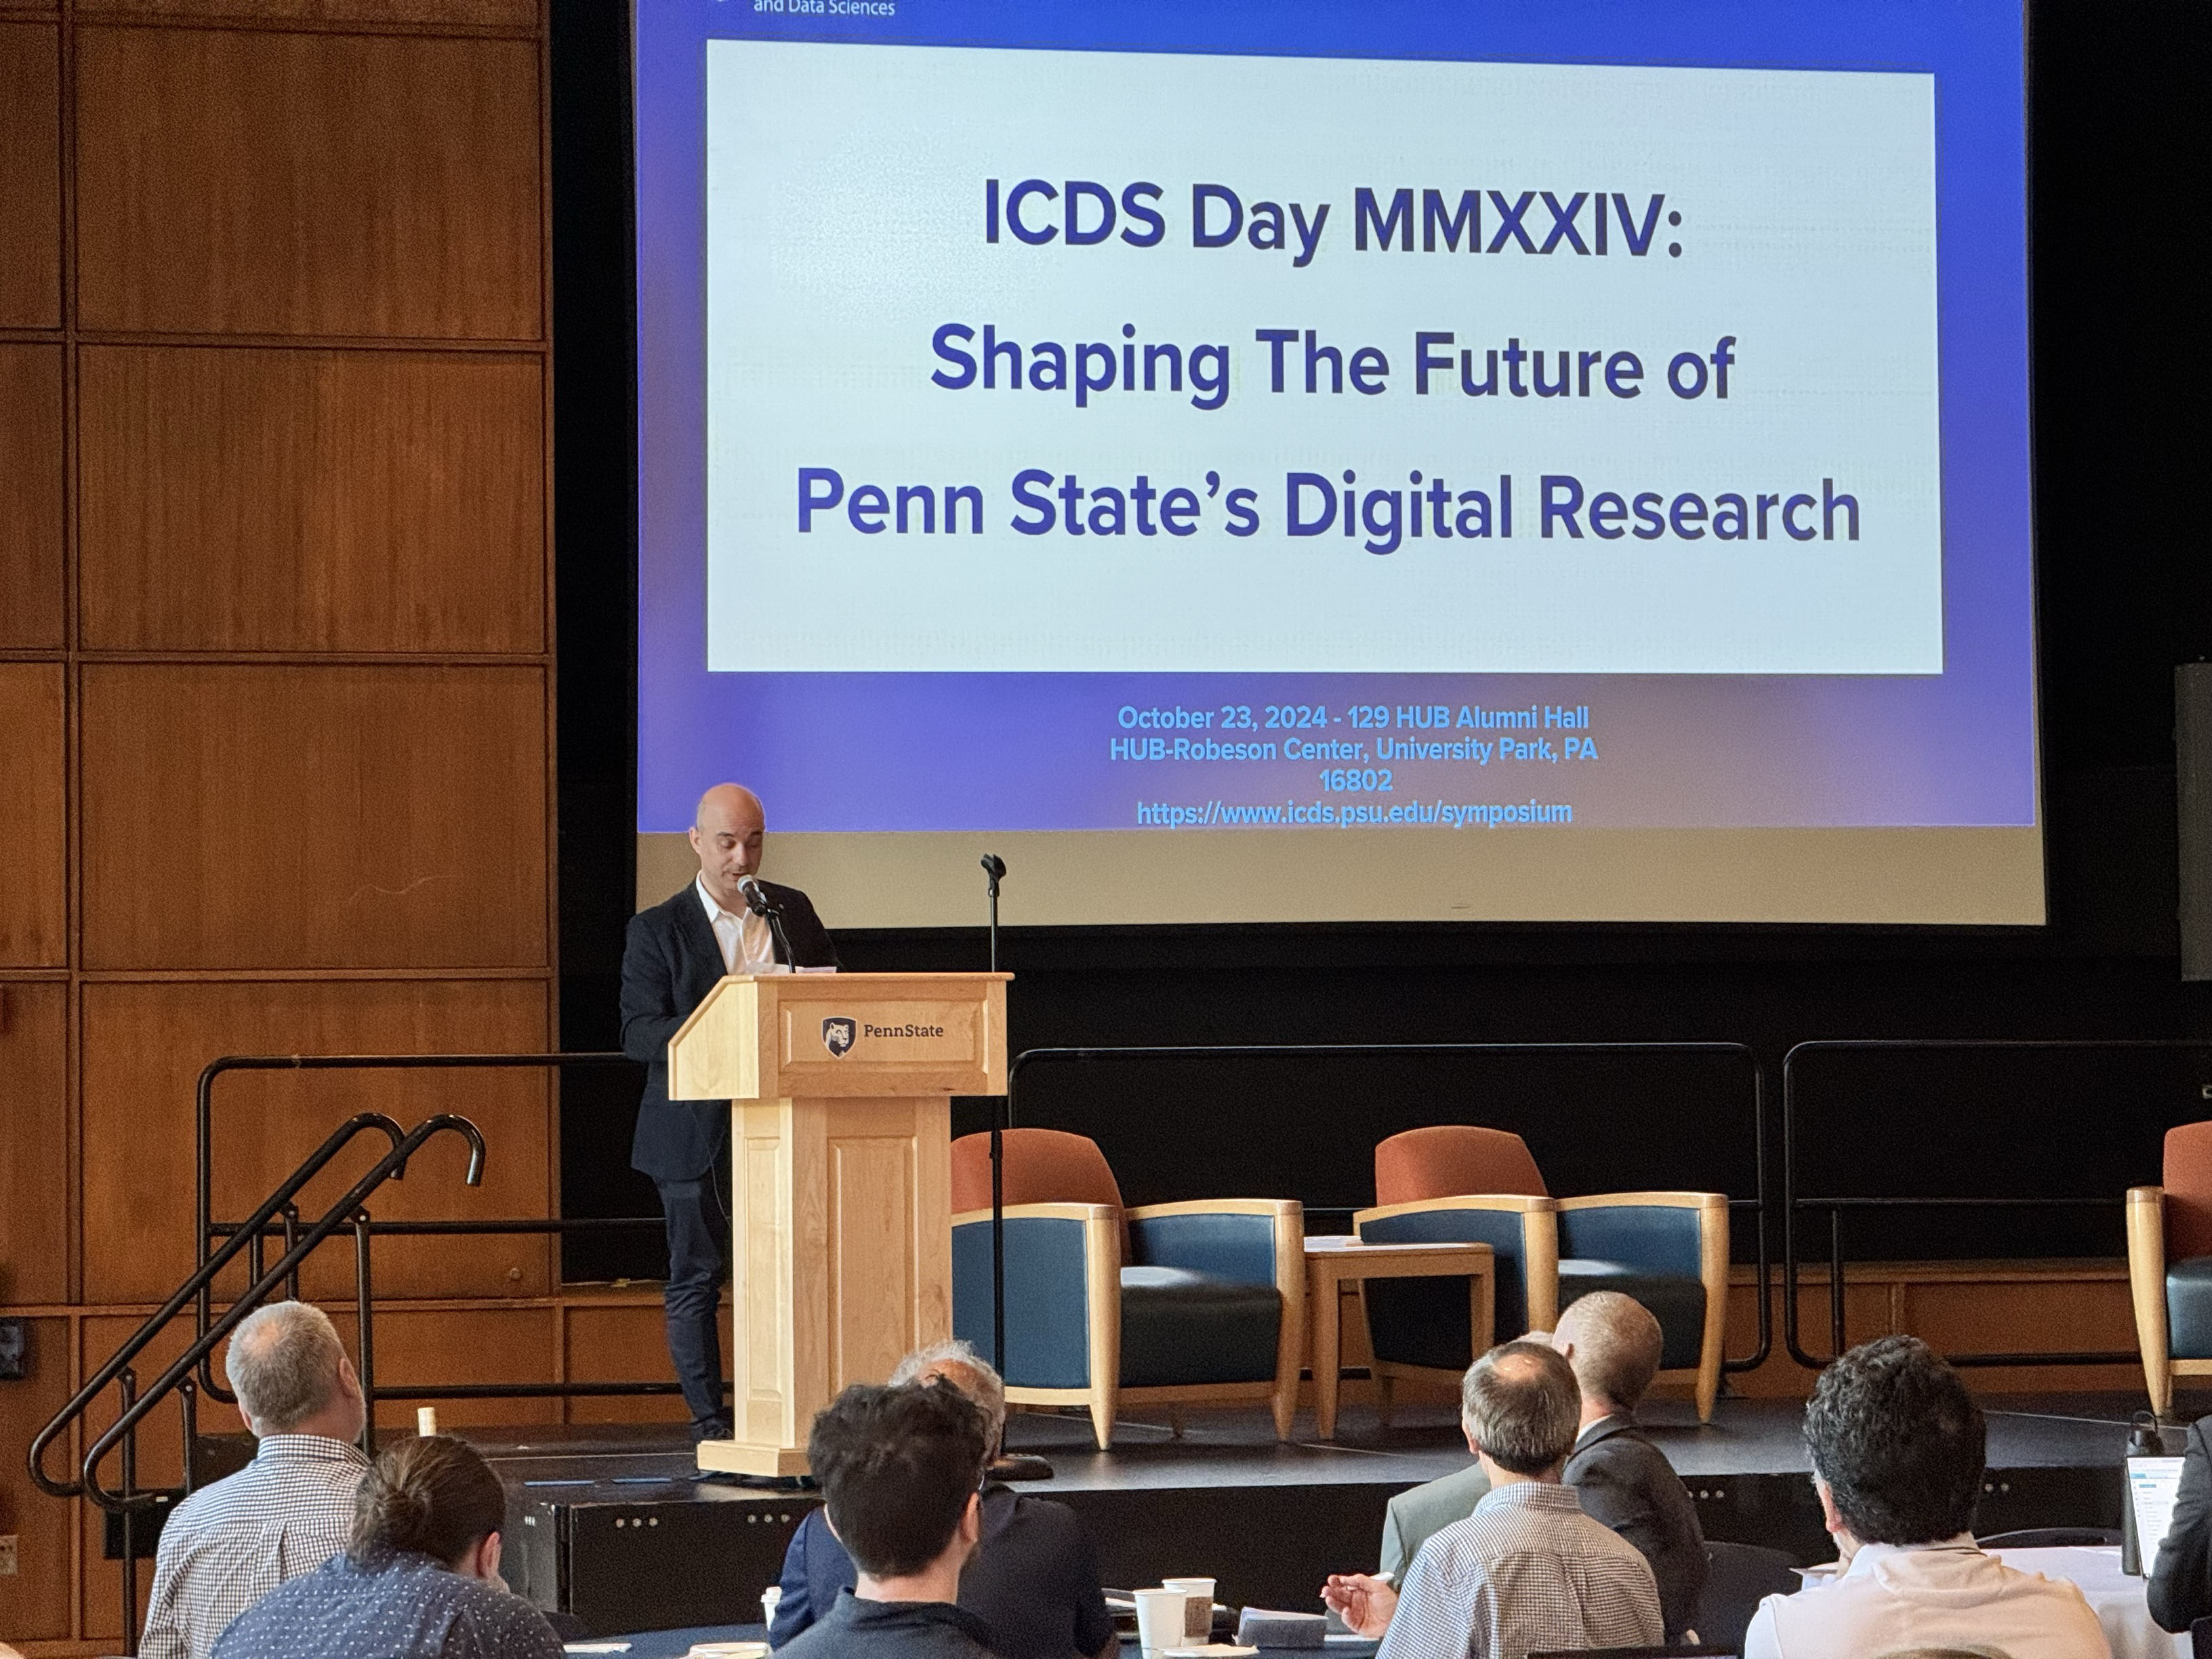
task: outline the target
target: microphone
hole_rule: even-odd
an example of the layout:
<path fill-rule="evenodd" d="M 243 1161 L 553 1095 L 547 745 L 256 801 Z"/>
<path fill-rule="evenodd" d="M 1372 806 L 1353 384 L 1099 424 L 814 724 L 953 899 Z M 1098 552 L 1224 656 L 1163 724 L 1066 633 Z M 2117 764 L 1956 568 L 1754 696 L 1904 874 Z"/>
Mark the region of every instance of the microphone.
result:
<path fill-rule="evenodd" d="M 739 890 L 752 913 L 765 919 L 781 915 L 781 908 L 770 900 L 755 877 L 749 875 L 740 879 Z"/>
<path fill-rule="evenodd" d="M 979 863 L 987 876 L 987 896 L 988 906 L 988 961 L 991 972 L 997 972 L 1000 884 L 1008 870 L 1006 862 L 996 854 L 986 853 Z"/>
<path fill-rule="evenodd" d="M 774 947 L 784 965 L 795 970 L 798 965 L 788 938 L 785 932 L 782 907 L 770 898 L 755 877 L 749 875 L 740 879 L 739 889 L 752 913 L 767 920 Z"/>

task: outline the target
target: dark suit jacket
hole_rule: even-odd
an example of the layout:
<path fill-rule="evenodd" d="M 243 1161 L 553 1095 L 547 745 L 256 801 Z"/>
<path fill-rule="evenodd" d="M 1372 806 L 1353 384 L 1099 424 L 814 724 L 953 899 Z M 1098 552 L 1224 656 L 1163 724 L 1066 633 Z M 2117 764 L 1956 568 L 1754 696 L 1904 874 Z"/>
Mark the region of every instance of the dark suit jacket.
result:
<path fill-rule="evenodd" d="M 628 926 L 621 985 L 622 1046 L 624 1053 L 648 1067 L 633 1142 L 632 1166 L 657 1180 L 682 1181 L 701 1179 L 719 1157 L 728 1139 L 727 1102 L 672 1102 L 668 1093 L 666 1042 L 726 974 L 721 953 L 693 880 L 666 901 L 633 916 Z M 833 945 L 806 896 L 798 890 L 764 881 L 759 884 L 783 910 L 783 924 L 798 967 L 837 966 L 838 959 Z"/>
<path fill-rule="evenodd" d="M 2212 1443 L 2208 1443 L 2205 1419 L 2191 1425 L 2185 1437 L 2184 1466 L 2168 1533 L 2157 1549 L 2148 1586 L 2148 1610 L 2160 1628 L 2177 1633 L 2188 1631 L 2195 1620 L 2212 1615 Z"/>
<path fill-rule="evenodd" d="M 1688 1492 L 1661 1450 L 1642 1434 L 1631 1416 L 1605 1419 L 1586 1429 L 1565 1465 L 1563 1481 L 1576 1490 L 1583 1511 L 1623 1537 L 1645 1556 L 1655 1574 L 1668 1640 L 1674 1641 L 1692 1626 L 1709 1566 L 1703 1534 Z"/>

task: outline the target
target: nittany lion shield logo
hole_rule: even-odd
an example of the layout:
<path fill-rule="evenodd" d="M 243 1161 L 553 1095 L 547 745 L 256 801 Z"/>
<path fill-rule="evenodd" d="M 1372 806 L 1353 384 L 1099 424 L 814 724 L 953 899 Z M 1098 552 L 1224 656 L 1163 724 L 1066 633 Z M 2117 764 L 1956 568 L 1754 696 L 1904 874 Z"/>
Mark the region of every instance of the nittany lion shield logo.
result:
<path fill-rule="evenodd" d="M 830 1017 L 822 1021 L 822 1036 L 824 1046 L 833 1057 L 842 1058 L 853 1048 L 856 1037 L 856 1023 L 851 1017 Z"/>

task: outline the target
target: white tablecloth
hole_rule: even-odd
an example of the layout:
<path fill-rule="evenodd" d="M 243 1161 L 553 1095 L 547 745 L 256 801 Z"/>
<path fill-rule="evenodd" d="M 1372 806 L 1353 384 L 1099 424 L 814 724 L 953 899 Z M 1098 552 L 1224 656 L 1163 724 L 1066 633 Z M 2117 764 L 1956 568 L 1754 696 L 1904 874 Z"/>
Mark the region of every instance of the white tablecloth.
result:
<path fill-rule="evenodd" d="M 2004 1549 L 1995 1553 L 2010 1567 L 2074 1583 L 2082 1592 L 2097 1614 L 2116 1659 L 2191 1659 L 2191 1642 L 2188 1634 L 2169 1635 L 2153 1622 L 2147 1607 L 2147 1580 L 2122 1573 L 2118 1547 L 2102 1547 Z"/>

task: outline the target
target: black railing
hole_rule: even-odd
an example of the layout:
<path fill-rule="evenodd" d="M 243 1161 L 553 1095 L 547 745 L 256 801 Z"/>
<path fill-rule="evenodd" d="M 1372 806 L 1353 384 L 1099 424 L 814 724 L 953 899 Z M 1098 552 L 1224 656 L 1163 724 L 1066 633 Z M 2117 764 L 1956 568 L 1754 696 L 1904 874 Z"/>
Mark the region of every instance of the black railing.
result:
<path fill-rule="evenodd" d="M 994 1358 L 1002 1358 L 1005 1348 L 1002 1130 L 1013 1127 L 1017 1084 L 1022 1071 L 1033 1065 L 1174 1060 L 1449 1059 L 1483 1056 L 1548 1056 L 1565 1059 L 1611 1055 L 1723 1055 L 1742 1059 L 1750 1072 L 1755 1195 L 1729 1197 L 1730 1212 L 1750 1211 L 1755 1215 L 1759 1340 L 1752 1354 L 1723 1362 L 1724 1373 L 1747 1372 L 1763 1364 L 1771 1352 L 1771 1272 L 1766 1196 L 1767 1168 L 1765 1068 L 1753 1048 L 1736 1042 L 1439 1042 L 1130 1046 L 1037 1048 L 1023 1051 L 1010 1063 L 1003 1115 L 992 1125 L 994 1325 Z"/>
<path fill-rule="evenodd" d="M 136 1650 L 138 1561 L 146 1529 L 170 1494 L 138 1488 L 137 1436 L 147 1416 L 173 1394 L 183 1418 L 185 1490 L 196 1486 L 198 1401 L 202 1395 L 235 1403 L 213 1374 L 212 1355 L 237 1324 L 274 1292 L 298 1298 L 301 1267 L 315 1250 L 343 1231 L 354 1245 L 357 1367 L 367 1409 L 363 1449 L 374 1450 L 376 1401 L 664 1395 L 681 1393 L 676 1382 L 546 1382 L 381 1385 L 376 1382 L 373 1242 L 377 1236 L 545 1235 L 662 1228 L 662 1217 L 377 1221 L 364 1206 L 386 1182 L 403 1179 L 414 1152 L 441 1133 L 459 1133 L 471 1146 L 466 1184 L 479 1185 L 486 1150 L 477 1126 L 458 1115 L 436 1114 L 407 1133 L 382 1112 L 360 1112 L 339 1126 L 246 1218 L 232 1222 L 213 1217 L 213 1115 L 215 1079 L 231 1071 L 532 1069 L 633 1065 L 618 1052 L 567 1054 L 234 1056 L 214 1060 L 200 1075 L 197 1091 L 195 1272 L 101 1366 L 32 1442 L 27 1463 L 38 1489 L 57 1498 L 84 1497 L 115 1519 L 122 1544 L 123 1650 Z M 312 1223 L 302 1217 L 298 1195 L 358 1138 L 371 1133 L 386 1138 L 388 1150 Z M 51 1448 L 111 1385 L 119 1390 L 118 1419 L 88 1446 L 74 1478 L 55 1479 L 46 1468 Z M 194 1310 L 194 1340 L 151 1385 L 142 1389 L 133 1361 L 189 1306 Z M 215 1283 L 243 1255 L 246 1284 L 241 1294 L 220 1315 L 214 1308 Z M 119 1452 L 121 1485 L 112 1490 L 100 1482 L 100 1466 Z M 282 1247 L 273 1266 L 265 1260 L 271 1239 Z"/>
<path fill-rule="evenodd" d="M 1822 1369 L 1846 1348 L 1844 1217 L 1851 1212 L 2081 1210 L 2119 1212 L 2125 1197 L 1967 1195 L 1917 1196 L 1857 1194 L 1800 1195 L 1797 1075 L 1802 1058 L 1822 1054 L 1882 1052 L 1941 1054 L 2012 1051 L 2099 1052 L 2212 1051 L 2212 1039 L 1827 1039 L 1800 1042 L 1787 1051 L 1783 1066 L 1783 1325 L 1785 1350 L 1794 1360 L 1811 1369 Z M 1798 1303 L 1800 1272 L 1799 1218 L 1820 1212 L 1828 1218 L 1828 1289 L 1831 1353 L 1826 1358 L 1813 1356 L 1802 1346 Z M 2137 1351 L 1982 1352 L 1945 1356 L 1954 1367 L 2137 1364 Z"/>
<path fill-rule="evenodd" d="M 193 1370 L 268 1294 L 295 1273 L 301 1261 L 340 1227 L 356 1224 L 362 1203 L 387 1181 L 402 1177 L 408 1161 L 426 1142 L 443 1133 L 460 1133 L 471 1146 L 466 1182 L 480 1182 L 484 1149 L 481 1134 L 468 1120 L 441 1113 L 402 1135 L 389 1117 L 362 1113 L 342 1126 L 260 1207 L 254 1220 L 224 1243 L 119 1349 L 33 1438 L 27 1460 L 33 1483 L 52 1497 L 84 1496 L 121 1522 L 124 1561 L 122 1635 L 125 1651 L 135 1651 L 137 1634 L 137 1522 L 159 1505 L 161 1497 L 137 1490 L 137 1431 L 143 1419 L 173 1392 L 181 1400 L 188 1449 L 197 1427 Z M 160 1335 L 186 1306 L 204 1297 L 210 1285 L 305 1185 L 357 1136 L 371 1131 L 386 1133 L 393 1144 L 321 1217 L 301 1232 L 276 1264 L 258 1275 L 231 1309 L 208 1324 L 185 1352 L 142 1393 L 131 1361 Z M 86 1411 L 111 1382 L 119 1385 L 118 1416 L 86 1449 L 74 1480 L 55 1481 L 43 1467 L 47 1450 Z M 99 1465 L 120 1448 L 123 1484 L 112 1492 L 100 1483 Z M 186 1451 L 186 1478 L 190 1485 L 191 1455 Z"/>
<path fill-rule="evenodd" d="M 380 1235 L 444 1236 L 526 1234 L 563 1237 L 597 1231 L 657 1230 L 665 1225 L 662 1217 L 562 1218 L 553 1218 L 375 1221 L 364 1212 L 354 1219 L 358 1340 L 357 1370 L 370 1413 L 365 1449 L 374 1449 L 374 1403 L 378 1399 L 416 1401 L 668 1395 L 681 1393 L 678 1382 L 555 1382 L 381 1385 L 374 1378 L 372 1239 Z M 284 1236 L 288 1247 L 297 1225 L 297 1212 L 284 1206 L 241 1223 L 222 1222 L 212 1218 L 214 1093 L 216 1080 L 228 1073 L 262 1071 L 349 1071 L 550 1070 L 633 1066 L 637 1063 L 617 1051 L 584 1051 L 565 1054 L 232 1056 L 212 1060 L 200 1073 L 196 1091 L 196 1250 L 203 1268 L 213 1252 L 240 1231 L 251 1235 L 250 1271 L 258 1270 L 264 1235 Z M 232 1404 L 235 1398 L 214 1377 L 211 1349 L 200 1357 L 198 1386 L 208 1397 Z M 212 1319 L 212 1277 L 200 1285 L 196 1307 L 197 1333 L 204 1337 Z M 296 1299 L 299 1290 L 296 1267 L 288 1279 L 288 1294 Z"/>

